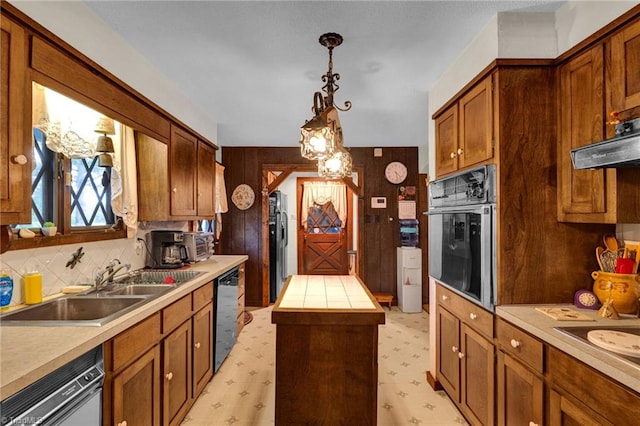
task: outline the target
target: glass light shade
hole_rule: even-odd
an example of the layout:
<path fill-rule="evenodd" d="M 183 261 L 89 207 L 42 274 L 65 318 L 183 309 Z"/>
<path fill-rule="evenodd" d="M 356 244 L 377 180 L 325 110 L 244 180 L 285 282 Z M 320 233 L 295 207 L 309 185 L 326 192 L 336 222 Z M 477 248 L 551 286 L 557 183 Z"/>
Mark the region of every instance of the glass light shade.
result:
<path fill-rule="evenodd" d="M 301 148 L 301 155 L 305 158 L 312 160 L 316 160 L 329 156 L 333 153 L 335 145 L 335 133 L 333 130 L 322 117 L 315 117 L 301 127 L 301 136 L 300 140 Z"/>
<path fill-rule="evenodd" d="M 327 178 L 340 178 L 350 176 L 352 172 L 352 159 L 350 154 L 344 148 L 340 148 L 334 152 L 332 156 L 318 161 L 318 172 L 319 176 Z"/>
<path fill-rule="evenodd" d="M 110 135 L 115 134 L 115 129 L 114 120 L 108 117 L 102 116 L 96 124 L 94 132 L 101 133 L 105 135 Z"/>

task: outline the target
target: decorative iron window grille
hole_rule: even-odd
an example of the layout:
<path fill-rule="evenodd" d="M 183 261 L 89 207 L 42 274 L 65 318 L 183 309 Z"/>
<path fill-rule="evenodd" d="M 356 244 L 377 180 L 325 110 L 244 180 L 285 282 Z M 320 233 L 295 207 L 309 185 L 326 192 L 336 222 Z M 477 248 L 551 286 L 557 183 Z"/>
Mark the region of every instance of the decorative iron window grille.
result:
<path fill-rule="evenodd" d="M 341 231 L 342 222 L 336 212 L 332 202 L 327 202 L 326 204 L 320 205 L 316 203 L 308 209 L 307 226 L 307 233 L 340 233 Z"/>

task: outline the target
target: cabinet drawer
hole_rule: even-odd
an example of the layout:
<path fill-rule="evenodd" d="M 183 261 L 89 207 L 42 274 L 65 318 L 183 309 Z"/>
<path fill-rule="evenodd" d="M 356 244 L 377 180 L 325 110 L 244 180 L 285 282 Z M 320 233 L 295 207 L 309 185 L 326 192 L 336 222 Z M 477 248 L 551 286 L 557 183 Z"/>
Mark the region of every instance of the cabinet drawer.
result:
<path fill-rule="evenodd" d="M 163 334 L 166 334 L 184 322 L 191 316 L 192 310 L 192 296 L 190 294 L 183 297 L 166 308 L 162 310 L 162 330 Z"/>
<path fill-rule="evenodd" d="M 527 333 L 499 318 L 496 324 L 496 332 L 498 345 L 503 351 L 508 353 L 520 360 L 537 372 L 543 374 L 543 343 L 537 340 Z"/>
<path fill-rule="evenodd" d="M 458 317 L 462 317 L 465 312 L 463 302 L 463 298 L 452 291 L 446 288 L 439 284 L 436 284 L 436 297 L 438 304 L 439 304 Z"/>
<path fill-rule="evenodd" d="M 463 322 L 482 334 L 491 339 L 494 337 L 493 318 L 493 314 L 475 304 L 464 299 L 462 299 L 462 303 L 464 312 L 460 319 Z"/>
<path fill-rule="evenodd" d="M 192 293 L 193 299 L 193 311 L 196 312 L 209 303 L 213 300 L 213 282 L 210 282 L 199 288 Z"/>
<path fill-rule="evenodd" d="M 111 370 L 116 371 L 125 366 L 135 359 L 141 354 L 145 352 L 159 341 L 161 334 L 160 314 L 156 313 L 113 338 L 108 345 L 111 353 L 110 358 L 112 362 Z"/>

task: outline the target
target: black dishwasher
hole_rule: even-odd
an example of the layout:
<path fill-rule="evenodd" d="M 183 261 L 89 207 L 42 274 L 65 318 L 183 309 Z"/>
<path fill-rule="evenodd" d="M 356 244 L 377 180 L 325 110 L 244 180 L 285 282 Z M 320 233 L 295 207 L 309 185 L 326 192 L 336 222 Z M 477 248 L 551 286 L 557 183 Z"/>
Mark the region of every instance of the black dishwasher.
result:
<path fill-rule="evenodd" d="M 215 301 L 214 323 L 215 337 L 214 364 L 214 372 L 217 372 L 219 368 L 235 344 L 237 339 L 237 314 L 239 267 L 235 267 L 219 276 L 215 281 L 214 297 Z"/>

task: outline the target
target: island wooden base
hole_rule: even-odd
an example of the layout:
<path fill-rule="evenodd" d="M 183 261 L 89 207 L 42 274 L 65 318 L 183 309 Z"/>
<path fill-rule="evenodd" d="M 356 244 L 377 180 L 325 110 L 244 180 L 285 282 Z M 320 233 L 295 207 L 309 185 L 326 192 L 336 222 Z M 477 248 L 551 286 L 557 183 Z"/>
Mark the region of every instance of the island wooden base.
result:
<path fill-rule="evenodd" d="M 279 426 L 308 424 L 319 425 L 377 425 L 377 389 L 378 367 L 377 358 L 378 336 L 378 325 L 299 325 L 279 324 L 277 328 L 276 347 L 276 391 L 275 424 Z"/>
<path fill-rule="evenodd" d="M 354 276 L 291 276 L 287 281 L 272 311 L 272 321 L 276 326 L 276 373 L 275 424 L 279 426 L 300 425 L 329 426 L 344 425 L 373 426 L 377 424 L 378 351 L 378 326 L 385 323 L 385 312 L 362 282 Z"/>

